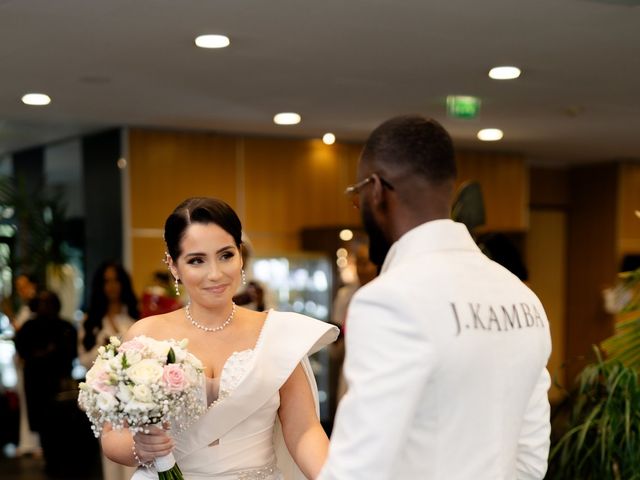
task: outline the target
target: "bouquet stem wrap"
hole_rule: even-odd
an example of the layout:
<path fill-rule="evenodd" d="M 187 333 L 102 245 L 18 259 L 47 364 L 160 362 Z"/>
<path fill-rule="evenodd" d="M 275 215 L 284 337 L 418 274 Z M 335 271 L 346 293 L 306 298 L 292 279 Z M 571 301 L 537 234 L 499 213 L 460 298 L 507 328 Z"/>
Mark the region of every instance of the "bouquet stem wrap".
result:
<path fill-rule="evenodd" d="M 182 473 L 176 462 L 173 454 L 170 453 L 164 456 L 155 458 L 154 461 L 155 466 L 158 473 L 159 480 L 185 480 Z"/>
<path fill-rule="evenodd" d="M 171 469 L 176 463 L 175 459 L 172 453 L 170 453 L 164 456 L 155 458 L 154 461 L 155 466 L 158 472 L 165 472 Z"/>

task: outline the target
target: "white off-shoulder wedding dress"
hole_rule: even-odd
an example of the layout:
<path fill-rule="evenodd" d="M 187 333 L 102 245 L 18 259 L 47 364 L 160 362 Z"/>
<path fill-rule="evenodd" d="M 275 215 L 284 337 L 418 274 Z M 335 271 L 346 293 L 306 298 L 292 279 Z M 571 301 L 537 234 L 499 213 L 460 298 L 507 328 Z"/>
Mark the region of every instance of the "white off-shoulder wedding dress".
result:
<path fill-rule="evenodd" d="M 296 480 L 305 478 L 293 461 L 285 446 L 277 414 L 280 403 L 279 390 L 299 363 L 303 366 L 318 408 L 317 388 L 308 357 L 337 338 L 338 329 L 331 325 L 296 313 L 269 311 L 255 348 L 235 353 L 226 361 L 221 373 L 218 399 L 209 406 L 205 414 L 186 430 L 176 436 L 174 456 L 186 480 L 214 479 L 219 480 Z M 148 469 L 140 467 L 131 480 L 157 479 L 159 474 L 152 468 Z"/>

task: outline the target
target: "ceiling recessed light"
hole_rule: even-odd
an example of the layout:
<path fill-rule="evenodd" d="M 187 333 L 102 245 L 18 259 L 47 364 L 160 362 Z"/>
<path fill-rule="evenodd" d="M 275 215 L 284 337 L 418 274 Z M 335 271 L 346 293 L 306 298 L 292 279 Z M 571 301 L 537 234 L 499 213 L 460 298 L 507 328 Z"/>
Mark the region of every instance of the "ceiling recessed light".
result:
<path fill-rule="evenodd" d="M 274 116 L 273 120 L 275 124 L 282 125 L 294 125 L 300 123 L 301 119 L 300 115 L 296 113 L 290 112 L 282 112 L 284 113 L 279 113 Z"/>
<path fill-rule="evenodd" d="M 334 144 L 336 139 L 334 134 L 332 133 L 327 133 L 323 135 L 322 140 L 326 145 L 330 145 Z"/>
<path fill-rule="evenodd" d="M 352 230 L 348 229 L 344 229 L 339 232 L 339 238 L 344 241 L 348 241 L 352 240 L 354 235 Z"/>
<path fill-rule="evenodd" d="M 477 138 L 483 141 L 497 141 L 503 138 L 503 134 L 502 130 L 495 128 L 488 128 L 480 130 L 477 134 Z"/>
<path fill-rule="evenodd" d="M 229 46 L 230 42 L 229 38 L 223 35 L 202 35 L 195 38 L 195 43 L 198 47 L 203 48 L 213 49 L 222 48 Z"/>
<path fill-rule="evenodd" d="M 506 80 L 515 79 L 519 77 L 521 73 L 520 69 L 514 66 L 499 66 L 491 69 L 488 74 L 490 78 L 498 80 Z"/>
<path fill-rule="evenodd" d="M 39 106 L 47 105 L 52 101 L 48 95 L 40 93 L 27 93 L 22 98 L 22 102 L 27 105 Z"/>

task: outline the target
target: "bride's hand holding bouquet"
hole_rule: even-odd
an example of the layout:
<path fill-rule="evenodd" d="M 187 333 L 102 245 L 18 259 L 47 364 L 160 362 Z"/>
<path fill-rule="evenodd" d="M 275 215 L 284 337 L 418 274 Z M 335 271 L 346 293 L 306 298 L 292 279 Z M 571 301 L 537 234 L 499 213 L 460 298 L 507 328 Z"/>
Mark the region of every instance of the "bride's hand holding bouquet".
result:
<path fill-rule="evenodd" d="M 99 436 L 107 422 L 114 429 L 128 428 L 134 436 L 133 455 L 140 464 L 157 452 L 167 451 L 172 445 L 172 440 L 160 429 L 169 425 L 173 431 L 182 431 L 204 412 L 206 404 L 203 367 L 200 361 L 186 350 L 187 341 L 164 340 L 160 341 L 144 336 L 138 336 L 122 344 L 116 337 L 112 337 L 108 345 L 99 349 L 98 356 L 91 369 L 87 372 L 86 381 L 80 385 L 79 404 L 89 417 L 95 435 Z M 171 453 L 164 456 L 153 458 L 160 480 L 181 480 L 183 476 Z"/>

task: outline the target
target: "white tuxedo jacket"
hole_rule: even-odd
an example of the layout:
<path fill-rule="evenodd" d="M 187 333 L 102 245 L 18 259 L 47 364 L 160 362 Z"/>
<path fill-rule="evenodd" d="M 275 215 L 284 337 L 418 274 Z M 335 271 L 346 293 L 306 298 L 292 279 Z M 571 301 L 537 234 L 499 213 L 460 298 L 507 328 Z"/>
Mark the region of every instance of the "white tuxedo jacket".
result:
<path fill-rule="evenodd" d="M 328 460 L 319 476 L 320 480 L 491 480 L 542 479 L 546 473 L 550 430 L 548 391 L 550 380 L 546 365 L 551 349 L 549 326 L 543 307 L 534 293 L 513 274 L 481 253 L 464 225 L 448 220 L 438 220 L 423 224 L 408 232 L 392 246 L 379 277 L 358 291 L 352 300 L 347 317 L 345 373 L 349 388 L 338 409 Z"/>

